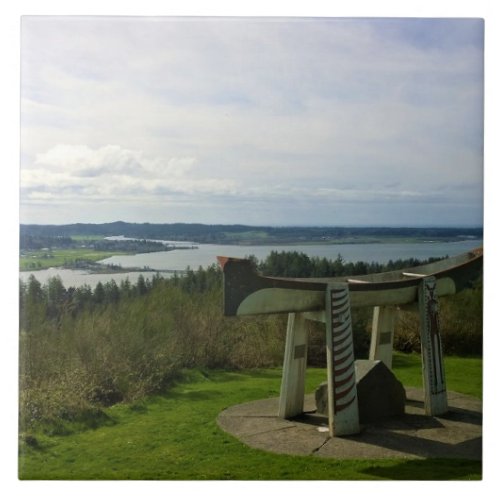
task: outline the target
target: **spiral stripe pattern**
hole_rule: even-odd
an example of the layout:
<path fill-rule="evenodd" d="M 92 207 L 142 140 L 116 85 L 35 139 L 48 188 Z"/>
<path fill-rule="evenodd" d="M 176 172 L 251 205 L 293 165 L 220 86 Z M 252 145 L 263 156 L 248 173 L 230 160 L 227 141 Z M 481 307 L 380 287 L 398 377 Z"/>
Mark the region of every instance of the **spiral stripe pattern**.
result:
<path fill-rule="evenodd" d="M 354 354 L 352 334 L 349 295 L 348 287 L 341 288 L 332 288 L 330 292 L 331 308 L 332 342 L 333 373 L 334 401 L 334 412 L 336 413 L 350 406 L 356 400 L 356 387 L 354 363 Z"/>

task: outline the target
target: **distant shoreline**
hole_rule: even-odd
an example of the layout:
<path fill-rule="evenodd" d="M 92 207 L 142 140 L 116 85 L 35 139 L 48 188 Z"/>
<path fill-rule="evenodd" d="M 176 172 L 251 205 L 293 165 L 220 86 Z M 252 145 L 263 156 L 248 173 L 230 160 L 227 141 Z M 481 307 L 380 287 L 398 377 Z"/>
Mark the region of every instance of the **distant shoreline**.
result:
<path fill-rule="evenodd" d="M 47 252 L 49 255 L 34 251 L 30 252 L 22 252 L 19 262 L 19 272 L 32 272 L 50 269 L 63 269 L 76 271 L 80 270 L 90 274 L 114 274 L 138 272 L 168 273 L 181 272 L 178 270 L 164 269 L 148 266 L 124 266 L 120 264 L 102 263 L 103 260 L 124 255 L 131 256 L 160 253 L 164 251 L 169 252 L 173 249 L 144 252 L 100 252 L 87 249 L 83 260 L 78 251 L 71 249 L 54 249 Z M 352 245 L 361 247 L 365 245 L 420 245 L 458 243 L 472 241 L 472 238 L 453 238 L 430 240 L 414 238 L 410 239 L 392 238 L 384 238 L 377 240 L 353 240 L 310 242 L 299 241 L 295 242 L 268 242 L 256 244 L 246 243 L 202 244 L 200 248 L 206 248 L 212 246 L 237 247 L 252 247 L 256 249 L 264 247 L 281 247 L 291 251 L 296 247 L 320 247 Z M 176 248 L 185 251 L 191 250 L 192 247 Z M 473 240 L 483 240 L 478 237 Z"/>
<path fill-rule="evenodd" d="M 415 243 L 421 241 L 430 241 L 449 242 L 483 238 L 483 227 L 384 227 L 312 226 L 308 227 L 298 226 L 277 227 L 269 226 L 187 224 L 185 223 L 159 224 L 142 223 L 138 224 L 119 221 L 110 223 L 96 224 L 38 225 L 20 224 L 20 238 L 70 238 L 74 239 L 109 238 L 117 235 L 138 240 L 169 241 L 203 244 L 248 245 L 269 245 L 275 244 L 284 245 L 378 243 Z"/>
<path fill-rule="evenodd" d="M 292 247 L 384 244 L 402 245 L 457 242 L 483 239 L 483 228 L 433 227 L 421 228 L 401 227 L 285 227 L 230 225 L 179 224 L 135 224 L 123 222 L 100 224 L 36 225 L 20 224 L 20 250 L 19 271 L 34 271 L 52 268 L 82 269 L 92 273 L 106 274 L 143 271 L 164 272 L 160 270 L 132 266 L 128 268 L 99 263 L 103 260 L 120 255 L 137 255 L 175 250 L 193 250 L 199 245 L 216 245 L 236 247 L 248 246 L 256 248 L 269 246 Z"/>

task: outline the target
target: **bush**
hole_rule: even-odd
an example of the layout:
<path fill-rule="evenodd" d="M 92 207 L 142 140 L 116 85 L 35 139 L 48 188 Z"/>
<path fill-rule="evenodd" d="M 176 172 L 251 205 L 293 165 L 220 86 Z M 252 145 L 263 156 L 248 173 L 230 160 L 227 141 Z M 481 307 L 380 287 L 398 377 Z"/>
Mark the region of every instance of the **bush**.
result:
<path fill-rule="evenodd" d="M 34 430 L 42 431 L 52 435 L 65 435 L 75 431 L 95 428 L 112 422 L 99 405 L 92 403 L 86 396 L 81 374 L 76 373 L 66 373 L 39 383 L 21 384 L 19 406 L 20 404 L 20 415 L 19 426 L 22 433 Z"/>
<path fill-rule="evenodd" d="M 97 411 L 121 401 L 133 403 L 147 395 L 161 392 L 172 385 L 184 368 L 249 368 L 281 364 L 287 322 L 284 315 L 254 318 L 225 318 L 222 313 L 221 273 L 212 268 L 186 274 L 173 280 L 158 279 L 120 286 L 120 298 L 116 299 L 117 287 L 98 286 L 89 294 L 89 288 L 67 291 L 53 283 L 50 295 L 48 287 L 40 287 L 34 280 L 20 291 L 22 308 L 20 344 L 20 419 L 23 433 L 35 428 L 51 429 L 52 433 L 65 433 L 79 425 L 91 426 L 103 416 Z"/>
<path fill-rule="evenodd" d="M 482 317 L 483 305 L 482 288 L 480 284 L 471 289 L 464 290 L 455 295 L 441 298 L 439 302 L 440 312 L 440 327 L 443 352 L 448 355 L 482 355 L 483 325 Z M 395 332 L 394 348 L 402 352 L 420 352 L 421 347 L 420 340 L 418 310 L 413 311 L 399 311 L 396 323 Z"/>

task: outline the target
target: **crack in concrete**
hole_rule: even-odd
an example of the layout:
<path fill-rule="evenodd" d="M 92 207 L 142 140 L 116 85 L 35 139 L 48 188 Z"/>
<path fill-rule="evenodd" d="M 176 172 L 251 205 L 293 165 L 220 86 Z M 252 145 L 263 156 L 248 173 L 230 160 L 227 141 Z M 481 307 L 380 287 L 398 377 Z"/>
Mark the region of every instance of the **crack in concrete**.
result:
<path fill-rule="evenodd" d="M 311 455 L 317 454 L 326 444 L 331 438 L 329 435 L 322 444 L 318 447 L 312 450 Z"/>

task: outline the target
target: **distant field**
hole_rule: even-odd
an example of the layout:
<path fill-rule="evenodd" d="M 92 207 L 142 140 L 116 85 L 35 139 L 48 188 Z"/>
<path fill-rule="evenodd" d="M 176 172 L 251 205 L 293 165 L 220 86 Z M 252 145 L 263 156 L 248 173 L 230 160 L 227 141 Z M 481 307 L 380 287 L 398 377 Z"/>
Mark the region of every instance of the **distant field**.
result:
<path fill-rule="evenodd" d="M 396 244 L 425 242 L 432 241 L 439 242 L 458 241 L 462 238 L 438 236 L 431 238 L 427 236 L 407 236 L 377 235 L 372 236 L 358 235 L 332 237 L 332 236 L 320 238 L 316 237 L 312 238 L 308 234 L 300 235 L 281 236 L 263 230 L 259 231 L 226 232 L 220 243 L 243 245 L 256 245 L 285 244 L 294 245 L 299 244 L 304 245 L 311 244 L 315 245 L 320 244 L 356 244 L 391 243 Z"/>
<path fill-rule="evenodd" d="M 28 251 L 23 251 L 20 258 L 20 271 L 25 271 L 45 269 L 52 267 L 63 267 L 65 266 L 74 267 L 77 261 L 87 261 L 95 262 L 121 253 L 119 252 L 102 252 L 87 248 L 70 248 L 68 249 L 59 249 Z"/>
<path fill-rule="evenodd" d="M 81 234 L 83 235 L 72 235 L 71 238 L 76 241 L 80 241 L 84 243 L 86 242 L 104 239 L 106 237 L 102 235 L 86 235 Z"/>
<path fill-rule="evenodd" d="M 229 244 L 234 242 L 241 244 L 250 244 L 249 242 L 264 244 L 269 240 L 269 234 L 265 231 L 243 231 L 241 232 L 224 232 L 223 235 L 224 241 Z"/>

